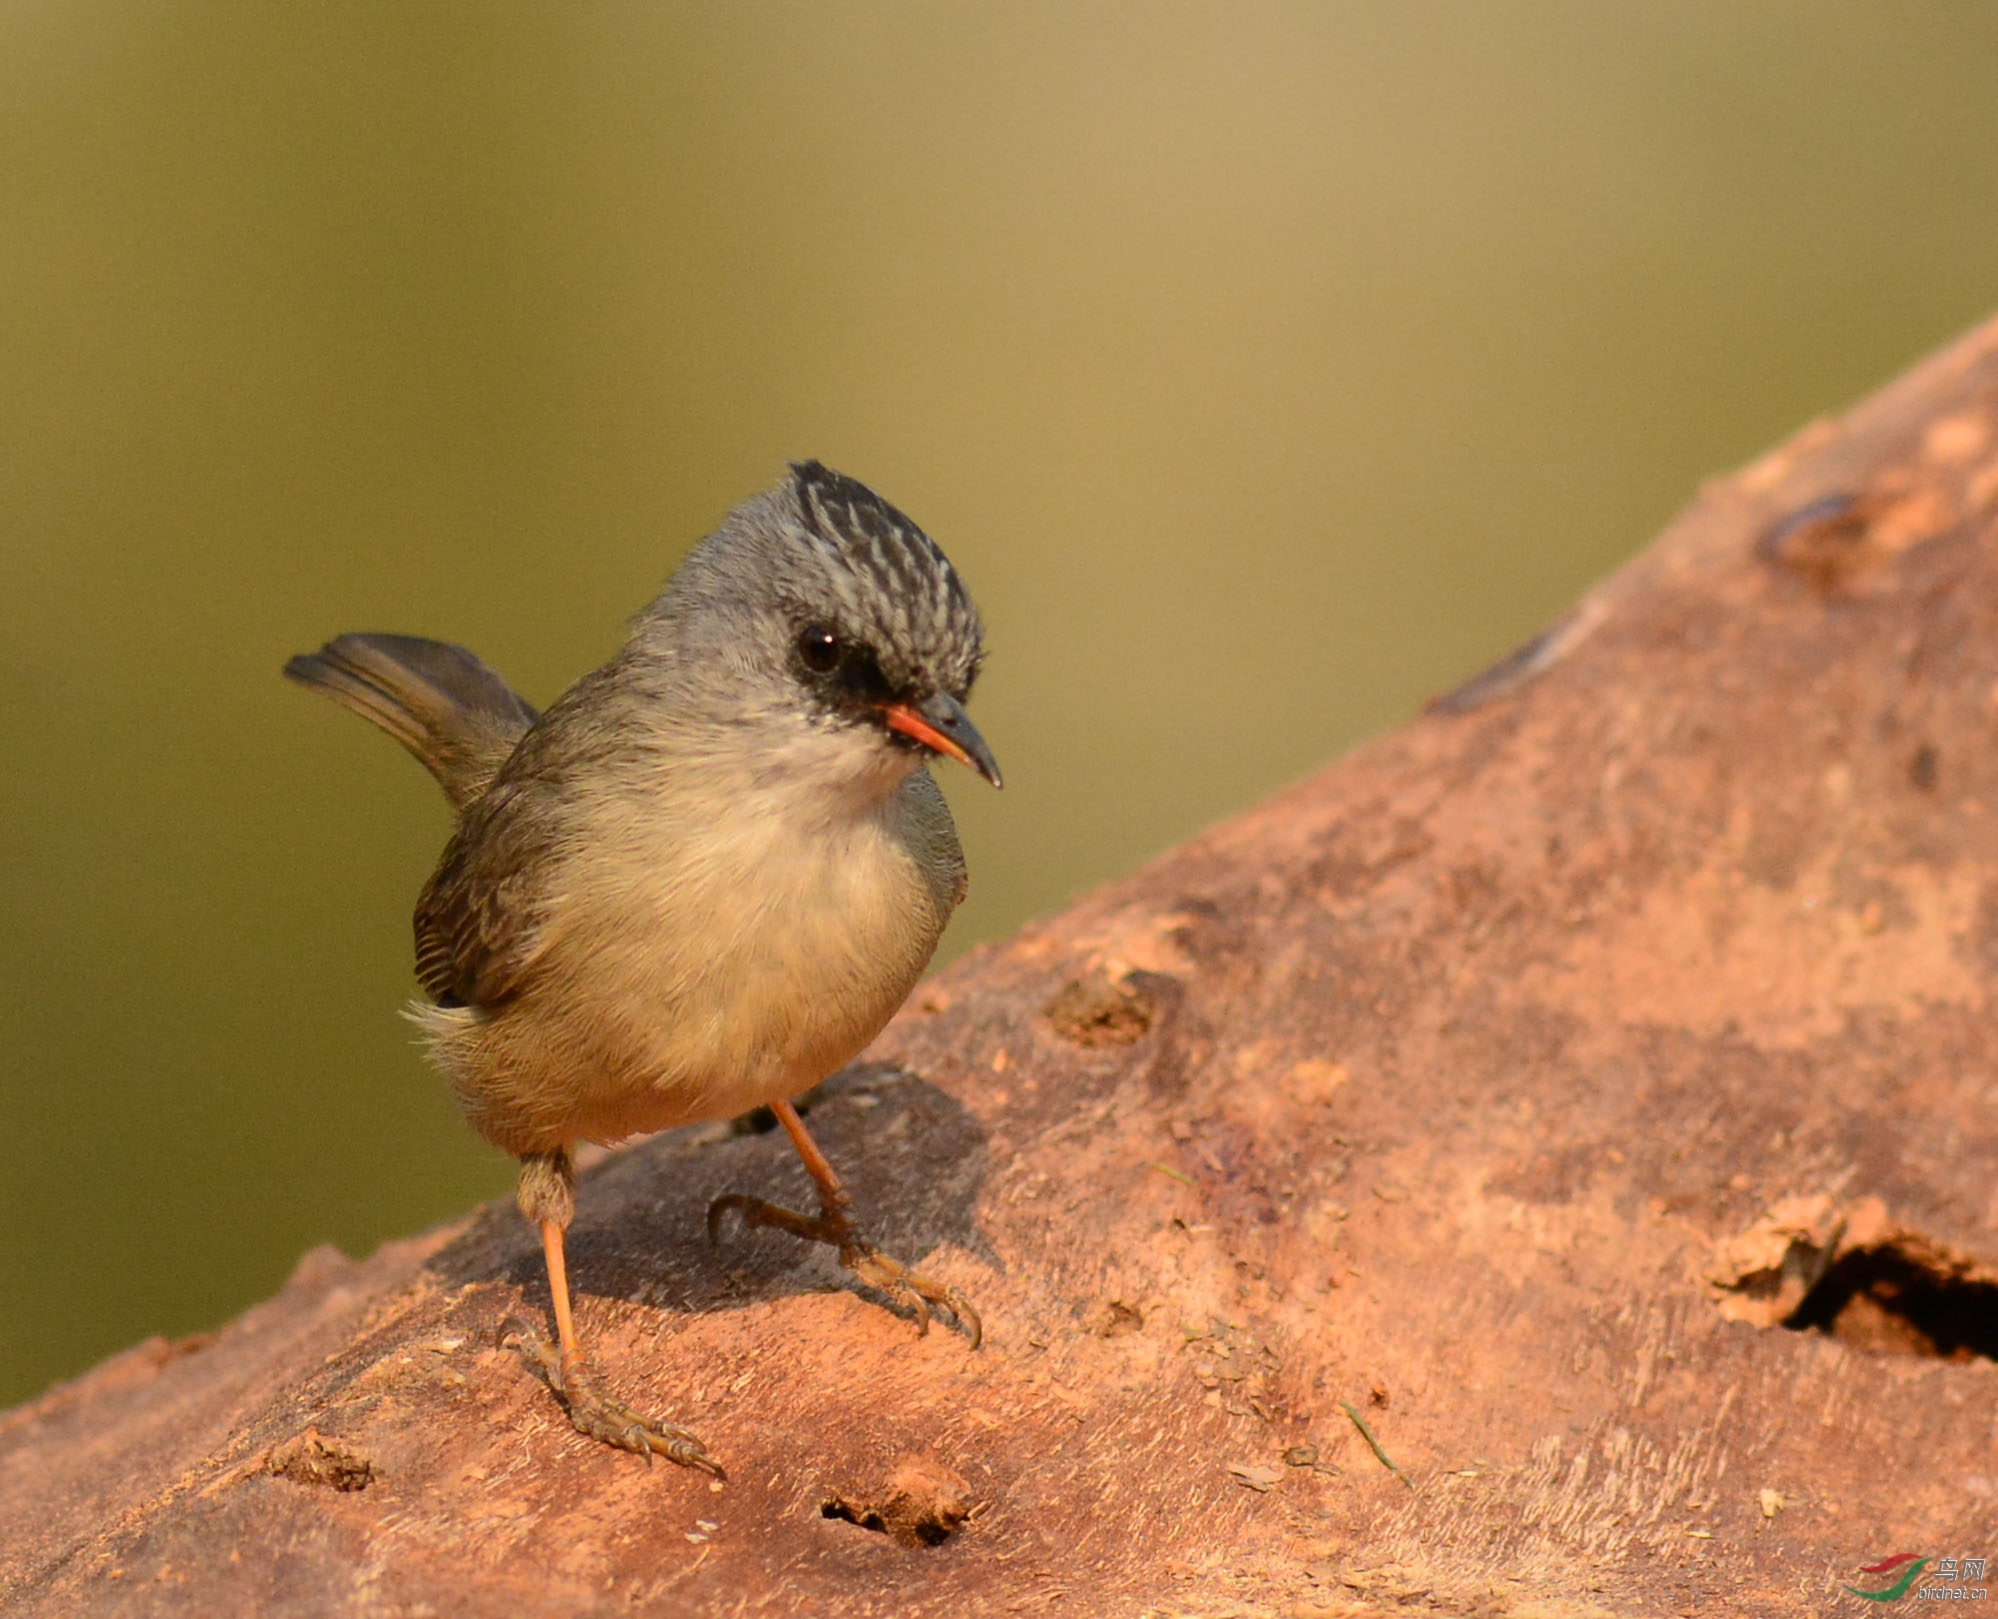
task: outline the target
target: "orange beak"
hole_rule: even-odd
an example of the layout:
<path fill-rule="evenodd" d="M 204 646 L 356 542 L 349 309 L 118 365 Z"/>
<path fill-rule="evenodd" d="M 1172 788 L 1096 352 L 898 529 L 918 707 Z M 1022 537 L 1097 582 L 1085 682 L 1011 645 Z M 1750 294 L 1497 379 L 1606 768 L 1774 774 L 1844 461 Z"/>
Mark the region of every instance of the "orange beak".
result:
<path fill-rule="evenodd" d="M 896 702 L 883 705 L 879 711 L 888 728 L 910 738 L 934 752 L 952 758 L 977 772 L 996 788 L 1002 785 L 997 761 L 959 702 L 948 694 L 938 692 L 919 705 Z"/>

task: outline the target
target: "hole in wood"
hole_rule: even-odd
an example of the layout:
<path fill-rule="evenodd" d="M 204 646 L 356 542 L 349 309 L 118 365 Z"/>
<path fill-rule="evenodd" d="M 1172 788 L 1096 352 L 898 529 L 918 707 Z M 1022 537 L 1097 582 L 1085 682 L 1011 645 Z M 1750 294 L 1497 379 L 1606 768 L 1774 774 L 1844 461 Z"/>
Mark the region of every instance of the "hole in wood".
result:
<path fill-rule="evenodd" d="M 955 1526 L 935 1517 L 915 1517 L 892 1526 L 879 1509 L 855 1504 L 835 1495 L 822 1501 L 820 1510 L 823 1518 L 848 1522 L 871 1532 L 889 1534 L 905 1544 L 924 1546 L 940 1545 L 950 1537 Z"/>
<path fill-rule="evenodd" d="M 1133 973 L 1114 981 L 1100 968 L 1080 979 L 1070 982 L 1043 1010 L 1058 1035 L 1076 1044 L 1091 1048 L 1131 1045 L 1149 1032 L 1158 1010 Z"/>
<path fill-rule="evenodd" d="M 822 1501 L 820 1510 L 823 1518 L 849 1522 L 872 1532 L 887 1533 L 887 1524 L 877 1509 L 857 1507 L 838 1496 L 831 1496 Z"/>
<path fill-rule="evenodd" d="M 964 1479 L 934 1456 L 904 1456 L 891 1472 L 885 1490 L 873 1500 L 858 1499 L 852 1494 L 835 1491 L 823 1496 L 820 1509 L 823 1518 L 845 1521 L 872 1532 L 884 1533 L 905 1546 L 932 1547 L 945 1543 L 977 1510 Z"/>
<path fill-rule="evenodd" d="M 1834 1259 L 1783 1325 L 1795 1331 L 1820 1331 L 1864 1349 L 1956 1360 L 1998 1359 L 1998 1283 L 1959 1274 L 1909 1245 L 1890 1242 L 1851 1249 Z"/>

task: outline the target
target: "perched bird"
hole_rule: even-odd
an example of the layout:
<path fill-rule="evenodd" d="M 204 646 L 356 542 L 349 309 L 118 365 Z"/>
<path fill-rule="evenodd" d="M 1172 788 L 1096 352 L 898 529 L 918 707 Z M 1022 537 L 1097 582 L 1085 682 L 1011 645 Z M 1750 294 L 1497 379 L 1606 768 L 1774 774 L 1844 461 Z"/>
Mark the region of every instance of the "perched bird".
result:
<path fill-rule="evenodd" d="M 415 908 L 416 975 L 429 998 L 410 1009 L 472 1126 L 521 1161 L 518 1204 L 542 1236 L 557 1344 L 525 1332 L 520 1346 L 580 1430 L 610 1444 L 722 1474 L 688 1429 L 637 1415 L 596 1382 L 572 1323 L 563 1238 L 573 1214 L 574 1147 L 771 1106 L 817 1185 L 821 1208 L 812 1218 L 734 1193 L 710 1207 L 710 1236 L 727 1214 L 835 1246 L 843 1266 L 914 1307 L 922 1327 L 940 1303 L 979 1341 L 979 1317 L 957 1290 L 909 1270 L 863 1236 L 844 1188 L 789 1101 L 856 1056 L 888 1021 L 921 975 L 966 887 L 963 856 L 946 803 L 924 766 L 935 753 L 966 763 L 997 788 L 1000 770 L 963 708 L 982 659 L 980 617 L 952 564 L 915 524 L 860 483 L 806 461 L 775 487 L 740 506 L 691 552 L 615 655 L 539 714 L 463 648 L 411 637 L 350 633 L 286 664 L 285 674 L 377 723 L 432 771 L 457 813 L 457 826 Z"/>

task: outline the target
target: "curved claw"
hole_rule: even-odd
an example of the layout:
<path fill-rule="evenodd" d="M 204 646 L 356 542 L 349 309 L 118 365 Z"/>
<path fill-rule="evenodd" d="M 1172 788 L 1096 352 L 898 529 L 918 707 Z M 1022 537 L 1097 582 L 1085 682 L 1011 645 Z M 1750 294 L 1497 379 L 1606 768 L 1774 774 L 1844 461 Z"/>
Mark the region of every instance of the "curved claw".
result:
<path fill-rule="evenodd" d="M 747 1212 L 753 1200 L 740 1193 L 729 1193 L 715 1198 L 709 1205 L 706 1216 L 707 1237 L 711 1245 L 719 1245 L 722 1222 L 731 1210 L 742 1212 L 747 1218 Z"/>
<path fill-rule="evenodd" d="M 926 1336 L 930 1328 L 932 1316 L 928 1297 L 920 1284 L 923 1280 L 871 1245 L 866 1247 L 842 1249 L 839 1257 L 842 1264 L 864 1282 L 876 1287 L 898 1301 L 906 1303 L 914 1311 L 919 1336 Z"/>
<path fill-rule="evenodd" d="M 649 1467 L 656 1454 L 725 1482 L 726 1471 L 709 1456 L 698 1436 L 674 1424 L 646 1419 L 601 1389 L 583 1365 L 568 1361 L 537 1331 L 517 1317 L 502 1323 L 502 1344 L 510 1337 L 528 1368 L 548 1386 L 578 1431 L 605 1444 L 644 1456 Z"/>
<path fill-rule="evenodd" d="M 527 1340 L 541 1341 L 539 1333 L 527 1319 L 518 1315 L 510 1315 L 502 1319 L 495 1330 L 494 1347 L 503 1349 L 509 1346 L 510 1340 L 516 1349 Z"/>
<path fill-rule="evenodd" d="M 907 1268 L 871 1244 L 850 1244 L 841 1248 L 840 1262 L 863 1280 L 897 1299 L 907 1301 L 916 1314 L 919 1335 L 927 1334 L 932 1318 L 932 1304 L 941 1304 L 966 1331 L 972 1350 L 982 1344 L 982 1322 L 976 1310 L 954 1285 L 938 1283 Z"/>
<path fill-rule="evenodd" d="M 976 1350 L 982 1343 L 982 1321 L 977 1311 L 957 1288 L 946 1284 L 941 1301 L 967 1331 L 970 1348 Z"/>
<path fill-rule="evenodd" d="M 861 1234 L 844 1204 L 828 1204 L 815 1219 L 743 1193 L 729 1193 L 716 1198 L 708 1207 L 707 1222 L 710 1242 L 718 1241 L 722 1221 L 731 1210 L 739 1214 L 746 1227 L 782 1230 L 797 1237 L 835 1247 L 840 1264 L 865 1283 L 910 1306 L 920 1335 L 926 1335 L 932 1322 L 932 1304 L 942 1304 L 965 1329 L 974 1350 L 982 1344 L 982 1325 L 976 1311 L 956 1288 L 922 1276 L 886 1253 Z"/>

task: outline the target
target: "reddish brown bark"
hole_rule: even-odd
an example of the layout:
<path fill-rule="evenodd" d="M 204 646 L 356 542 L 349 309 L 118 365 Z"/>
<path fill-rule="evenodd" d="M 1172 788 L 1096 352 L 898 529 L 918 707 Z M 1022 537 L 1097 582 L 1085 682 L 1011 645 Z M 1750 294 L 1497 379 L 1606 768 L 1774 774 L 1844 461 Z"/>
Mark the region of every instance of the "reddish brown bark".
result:
<path fill-rule="evenodd" d="M 546 1308 L 532 1235 L 505 1206 L 359 1263 L 315 1253 L 284 1292 L 206 1341 L 141 1346 L 0 1420 L 0 1596 L 21 1613 L 738 1614 L 1211 1613 L 1774 1614 L 1836 1611 L 1889 1553 L 1998 1558 L 1998 325 L 1987 326 L 1865 404 L 1724 481 L 1532 648 L 1399 733 L 940 978 L 812 1117 L 886 1246 L 965 1288 L 985 1315 L 982 1352 L 857 1296 L 823 1256 L 764 1233 L 704 1242 L 701 1212 L 724 1189 L 805 1195 L 780 1134 L 662 1138 L 612 1159 L 584 1181 L 571 1252 L 584 1322 L 623 1394 L 695 1425 L 732 1474 L 726 1488 L 583 1441 L 494 1334 L 511 1311 Z"/>

